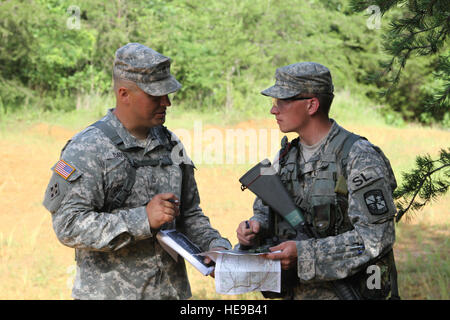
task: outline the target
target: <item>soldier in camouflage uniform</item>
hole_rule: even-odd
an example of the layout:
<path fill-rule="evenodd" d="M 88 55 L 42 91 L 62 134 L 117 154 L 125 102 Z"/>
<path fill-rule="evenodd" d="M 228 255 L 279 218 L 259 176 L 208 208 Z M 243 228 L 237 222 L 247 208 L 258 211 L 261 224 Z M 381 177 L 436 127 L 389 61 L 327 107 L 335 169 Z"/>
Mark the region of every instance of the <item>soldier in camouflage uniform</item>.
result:
<path fill-rule="evenodd" d="M 292 299 L 345 299 L 333 285 L 333 280 L 342 279 L 351 287 L 355 299 L 383 299 L 388 296 L 393 280 L 395 267 L 392 250 L 395 238 L 393 219 L 396 211 L 393 201 L 392 193 L 396 186 L 395 178 L 389 162 L 380 149 L 365 139 L 347 131 L 327 116 L 334 96 L 331 75 L 327 68 L 317 63 L 305 62 L 286 66 L 276 70 L 276 84 L 261 93 L 274 99 L 271 113 L 275 116 L 281 132 L 297 132 L 299 137 L 288 143 L 286 136 L 282 141 L 282 148 L 275 158 L 273 164 L 284 185 L 299 208 L 304 212 L 307 224 L 315 237 L 298 241 L 296 232 L 277 213 L 273 230 L 269 230 L 269 208 L 257 197 L 254 203 L 254 215 L 246 227 L 246 222 L 241 222 L 236 231 L 240 244 L 247 246 L 254 244 L 257 238 L 274 238 L 282 243 L 269 249 L 272 251 L 281 250 L 281 253 L 267 253 L 267 258 L 281 260 L 282 270 L 294 270 L 294 286 L 287 289 L 283 298 Z M 395 291 L 391 296 L 398 296 Z"/>
<path fill-rule="evenodd" d="M 231 249 L 231 244 L 213 228 L 199 206 L 199 196 L 193 170 L 194 166 L 185 154 L 180 141 L 164 127 L 166 108 L 170 106 L 168 94 L 178 90 L 182 87 L 170 73 L 170 59 L 149 48 L 137 43 L 130 43 L 116 51 L 113 71 L 116 108 L 110 110 L 103 119 L 74 136 L 66 145 L 61 153 L 60 161 L 52 168 L 53 174 L 45 194 L 44 205 L 52 214 L 53 228 L 61 243 L 75 249 L 77 269 L 72 295 L 76 299 L 188 299 L 191 295 L 184 260 L 179 258 L 177 263 L 162 249 L 155 236 L 160 228 L 176 228 L 184 233 L 203 250 L 215 248 Z"/>

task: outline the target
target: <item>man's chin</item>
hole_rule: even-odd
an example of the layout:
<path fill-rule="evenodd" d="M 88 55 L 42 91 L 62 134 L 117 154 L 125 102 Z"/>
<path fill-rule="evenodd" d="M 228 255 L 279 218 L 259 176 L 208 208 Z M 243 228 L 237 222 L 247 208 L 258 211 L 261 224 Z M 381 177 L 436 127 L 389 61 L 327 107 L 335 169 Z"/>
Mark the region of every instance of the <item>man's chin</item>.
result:
<path fill-rule="evenodd" d="M 280 131 L 284 133 L 288 133 L 289 131 L 284 128 L 281 124 L 278 124 L 279 128 Z"/>
<path fill-rule="evenodd" d="M 164 115 L 163 117 L 159 117 L 155 119 L 154 119 L 153 123 L 154 122 L 156 126 L 159 125 L 161 125 L 165 123 L 166 119 L 166 118 Z"/>
<path fill-rule="evenodd" d="M 290 129 L 282 126 L 279 123 L 279 130 L 283 133 L 288 134 L 286 133 L 297 132 L 293 129 Z"/>

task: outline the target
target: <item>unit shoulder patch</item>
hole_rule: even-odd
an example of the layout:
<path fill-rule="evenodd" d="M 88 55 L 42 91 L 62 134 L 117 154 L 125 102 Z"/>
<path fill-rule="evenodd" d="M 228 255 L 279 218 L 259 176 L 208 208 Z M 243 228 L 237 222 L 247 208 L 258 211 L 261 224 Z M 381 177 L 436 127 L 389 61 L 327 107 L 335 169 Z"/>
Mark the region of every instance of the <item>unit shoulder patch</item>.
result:
<path fill-rule="evenodd" d="M 384 214 L 388 212 L 388 207 L 382 191 L 383 190 L 377 189 L 373 190 L 371 190 L 365 193 L 364 194 L 364 200 L 367 207 L 369 211 L 372 215 L 380 215 Z"/>
<path fill-rule="evenodd" d="M 55 183 L 48 186 L 49 190 L 48 190 L 50 197 L 51 201 L 52 200 L 60 194 L 59 190 L 59 186 L 58 182 L 55 182 Z"/>

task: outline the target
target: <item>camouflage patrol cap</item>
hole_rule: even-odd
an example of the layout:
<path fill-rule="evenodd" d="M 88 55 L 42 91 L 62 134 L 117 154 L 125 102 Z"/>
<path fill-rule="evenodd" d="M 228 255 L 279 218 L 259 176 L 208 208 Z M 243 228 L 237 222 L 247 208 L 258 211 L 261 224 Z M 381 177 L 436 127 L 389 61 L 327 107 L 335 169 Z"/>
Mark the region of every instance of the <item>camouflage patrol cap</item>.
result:
<path fill-rule="evenodd" d="M 321 93 L 328 94 L 333 93 L 334 89 L 331 76 L 329 69 L 322 65 L 314 62 L 301 62 L 282 67 L 277 69 L 275 75 L 276 81 L 275 85 L 262 91 L 261 94 L 275 98 L 282 99 L 286 99 L 294 97 L 300 94 L 317 94 Z"/>
<path fill-rule="evenodd" d="M 176 91 L 180 89 L 181 85 L 170 73 L 170 69 L 171 59 L 139 43 L 129 43 L 116 51 L 113 70 L 115 76 L 127 80 L 135 82 L 140 89 L 153 96 L 162 96 Z"/>

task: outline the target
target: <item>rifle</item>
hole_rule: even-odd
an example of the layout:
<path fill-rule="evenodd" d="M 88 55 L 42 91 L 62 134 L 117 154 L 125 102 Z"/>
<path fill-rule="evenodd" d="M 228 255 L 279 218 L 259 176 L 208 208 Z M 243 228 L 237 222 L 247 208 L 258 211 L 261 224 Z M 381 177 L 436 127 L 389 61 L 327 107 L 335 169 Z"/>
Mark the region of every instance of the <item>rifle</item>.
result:
<path fill-rule="evenodd" d="M 249 189 L 274 211 L 282 217 L 293 229 L 297 231 L 297 236 L 295 240 L 304 240 L 312 238 L 318 238 L 317 234 L 307 224 L 301 209 L 297 207 L 282 183 L 280 178 L 268 159 L 264 159 L 242 176 L 239 180 L 241 184 L 241 190 Z M 357 300 L 361 299 L 359 293 L 344 279 L 340 279 L 332 282 L 336 292 L 340 299 L 347 300 Z M 249 250 L 259 252 L 267 251 L 269 246 L 273 246 L 278 244 L 284 240 L 278 239 L 270 239 L 266 245 L 248 248 L 240 245 L 241 250 Z M 275 234 L 274 230 L 270 230 L 273 236 Z"/>

